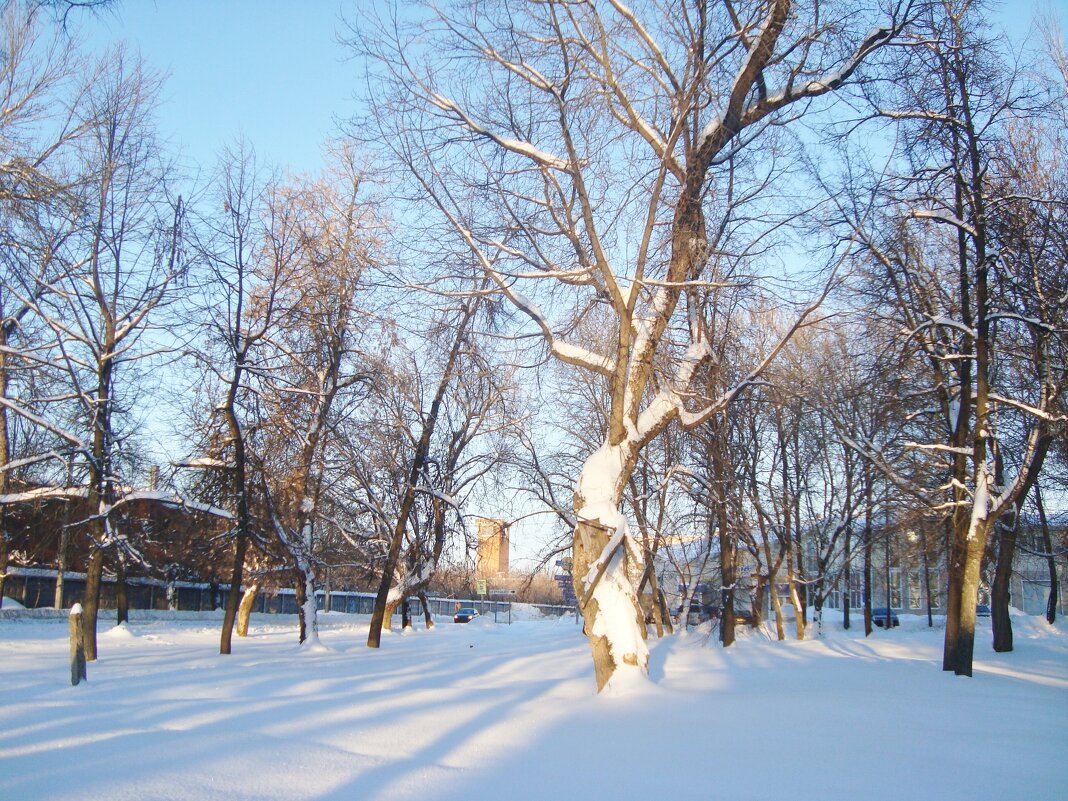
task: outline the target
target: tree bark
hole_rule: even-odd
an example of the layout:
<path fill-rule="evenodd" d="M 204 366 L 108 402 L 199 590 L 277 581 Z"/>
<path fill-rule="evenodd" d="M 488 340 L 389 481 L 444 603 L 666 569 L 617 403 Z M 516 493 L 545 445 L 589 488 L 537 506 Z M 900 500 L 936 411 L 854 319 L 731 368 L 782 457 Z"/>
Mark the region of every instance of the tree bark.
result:
<path fill-rule="evenodd" d="M 116 552 L 116 621 L 118 626 L 129 621 L 129 605 L 127 593 L 125 559 L 122 553 Z"/>
<path fill-rule="evenodd" d="M 589 641 L 593 660 L 598 693 L 603 690 L 618 668 L 625 665 L 645 670 L 645 657 L 633 643 L 616 643 L 616 649 L 600 624 L 601 606 L 596 594 L 597 584 L 601 581 L 610 580 L 606 575 L 609 568 L 626 570 L 622 564 L 627 558 L 625 541 L 621 543 L 593 577 L 591 585 L 587 586 L 586 579 L 597 560 L 602 556 L 615 530 L 594 521 L 580 519 L 573 540 L 573 581 L 575 592 L 584 621 L 583 629 Z M 633 597 L 632 613 L 643 640 L 646 630 L 638 601 Z"/>
<path fill-rule="evenodd" d="M 2 608 L 6 583 L 9 560 L 9 551 L 7 530 L 6 523 L 6 509 L 0 506 L 0 608 Z"/>
<path fill-rule="evenodd" d="M 730 647 L 735 641 L 735 595 L 737 580 L 737 540 L 730 528 L 726 502 L 727 470 L 722 441 L 723 433 L 721 427 L 714 427 L 711 432 L 711 439 L 709 445 L 709 453 L 713 476 L 713 484 L 716 491 L 715 505 L 719 545 L 719 563 L 721 579 L 720 618 L 720 640 L 723 647 Z"/>
<path fill-rule="evenodd" d="M 259 583 L 253 583 L 246 588 L 242 596 L 239 607 L 236 623 L 236 632 L 239 637 L 247 637 L 251 613 L 257 597 L 260 587 Z"/>
<path fill-rule="evenodd" d="M 304 576 L 298 574 L 295 584 L 295 599 L 297 607 L 297 613 L 299 628 L 299 643 L 303 644 L 307 638 L 307 627 L 304 610 L 307 599 Z"/>
<path fill-rule="evenodd" d="M 657 601 L 657 608 L 660 619 L 668 634 L 674 634 L 674 629 L 673 624 L 671 620 L 671 616 L 668 607 L 666 596 L 662 589 L 658 587 L 656 595 Z"/>
<path fill-rule="evenodd" d="M 929 551 L 926 528 L 921 526 L 921 544 L 923 560 L 924 589 L 926 610 L 929 628 L 933 628 L 933 608 Z"/>
<path fill-rule="evenodd" d="M 991 620 L 993 640 L 993 650 L 999 653 L 1013 651 L 1013 633 L 1009 610 L 1011 597 L 1011 579 L 1016 546 L 1018 514 L 1017 510 L 1011 516 L 1011 520 L 1000 519 L 994 528 L 998 533 L 998 552 L 994 580 L 991 590 Z"/>
<path fill-rule="evenodd" d="M 57 552 L 57 569 L 54 593 L 54 606 L 58 609 L 65 609 L 65 574 L 68 568 L 70 535 L 70 512 L 71 500 L 65 500 L 58 547 Z M 70 462 L 68 462 L 68 469 L 67 486 L 72 485 L 73 481 Z"/>
<path fill-rule="evenodd" d="M 844 540 L 844 555 L 842 604 L 843 616 L 843 628 L 848 631 L 851 623 L 850 619 L 851 599 L 851 567 L 852 525 L 849 525 L 846 530 Z"/>
<path fill-rule="evenodd" d="M 1046 613 L 1047 622 L 1052 625 L 1056 619 L 1059 594 L 1059 587 L 1057 567 L 1053 549 L 1053 545 L 1048 523 L 1041 497 L 1040 489 L 1036 485 L 1035 490 L 1036 503 L 1039 515 L 1044 547 L 1050 581 L 1050 590 L 1047 598 Z"/>
<path fill-rule="evenodd" d="M 242 576 L 247 547 L 247 535 L 241 526 L 236 534 L 233 561 L 229 589 L 220 636 L 220 655 L 227 655 L 231 654 L 232 634 L 237 614 L 241 590 Z"/>
<path fill-rule="evenodd" d="M 435 626 L 433 615 L 428 598 L 424 590 L 419 590 L 418 597 L 422 606 L 424 614 L 425 625 L 427 630 L 432 630 Z"/>
<path fill-rule="evenodd" d="M 865 513 L 864 545 L 863 583 L 863 604 L 864 632 L 866 637 L 871 635 L 873 630 L 872 623 L 872 606 L 873 574 L 872 554 L 873 546 L 872 540 L 873 536 L 872 515 L 870 507 L 870 484 L 869 487 L 868 497 L 869 503 Z"/>
<path fill-rule="evenodd" d="M 756 585 L 753 603 L 752 615 L 754 628 L 762 626 L 764 622 L 764 611 L 766 587 L 768 582 L 767 576 L 759 575 L 756 578 Z"/>
<path fill-rule="evenodd" d="M 104 552 L 101 546 L 91 542 L 91 552 L 86 574 L 85 592 L 83 602 L 82 624 L 84 631 L 84 644 L 86 660 L 90 662 L 95 661 L 97 657 L 96 622 L 99 605 L 100 592 L 103 570 Z"/>

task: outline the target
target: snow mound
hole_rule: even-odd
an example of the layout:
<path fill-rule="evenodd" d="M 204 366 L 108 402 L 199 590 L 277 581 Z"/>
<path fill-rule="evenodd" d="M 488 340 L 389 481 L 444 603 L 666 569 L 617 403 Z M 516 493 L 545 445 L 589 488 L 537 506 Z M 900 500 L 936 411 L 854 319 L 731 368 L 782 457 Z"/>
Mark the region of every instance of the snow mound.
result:
<path fill-rule="evenodd" d="M 125 622 L 116 625 L 99 636 L 112 640 L 123 640 L 138 639 L 138 636 L 128 628 Z"/>

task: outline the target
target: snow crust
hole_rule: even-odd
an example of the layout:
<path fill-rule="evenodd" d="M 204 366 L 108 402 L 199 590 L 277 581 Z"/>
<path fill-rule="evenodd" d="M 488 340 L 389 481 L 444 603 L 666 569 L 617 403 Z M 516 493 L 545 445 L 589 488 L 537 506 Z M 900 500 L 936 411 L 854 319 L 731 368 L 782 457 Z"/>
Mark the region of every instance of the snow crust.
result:
<path fill-rule="evenodd" d="M 583 506 L 577 510 L 578 518 L 593 521 L 598 521 L 612 529 L 622 525 L 624 519 L 617 509 L 617 486 L 622 472 L 624 454 L 618 446 L 611 446 L 606 443 L 591 454 L 584 464 L 577 483 L 576 492 L 583 500 Z"/>
<path fill-rule="evenodd" d="M 164 801 L 466 801 L 480 797 L 522 801 L 610 799 L 819 799 L 829 801 L 924 799 L 1050 799 L 1066 797 L 1068 766 L 1062 755 L 1068 731 L 1068 626 L 1015 616 L 1016 651 L 993 654 L 988 620 L 979 621 L 974 679 L 951 677 L 940 670 L 943 631 L 919 616 L 901 615 L 901 627 L 866 638 L 826 617 L 823 639 L 780 642 L 742 628 L 737 645 L 721 650 L 706 625 L 688 636 L 652 642 L 649 680 L 624 669 L 601 696 L 596 694 L 587 644 L 573 617 L 503 626 L 487 615 L 472 625 L 441 624 L 433 632 L 385 638 L 382 649 L 366 649 L 367 616 L 322 615 L 325 648 L 302 652 L 296 645 L 296 616 L 255 615 L 251 637 L 235 638 L 233 655 L 218 656 L 218 615 L 156 613 L 128 623 L 131 638 L 103 639 L 91 682 L 71 691 L 67 626 L 65 620 L 0 620 L 0 798 L 40 801 L 87 801 L 101 798 Z M 780 738 L 804 721 L 807 739 L 801 751 L 790 750 Z M 998 759 L 990 758 L 991 721 L 998 722 Z"/>

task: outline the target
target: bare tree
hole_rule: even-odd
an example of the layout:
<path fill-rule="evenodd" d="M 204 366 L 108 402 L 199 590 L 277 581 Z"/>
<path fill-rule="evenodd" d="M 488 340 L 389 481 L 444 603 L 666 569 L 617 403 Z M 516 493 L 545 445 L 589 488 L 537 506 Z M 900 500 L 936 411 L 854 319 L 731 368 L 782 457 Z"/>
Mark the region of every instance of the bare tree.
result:
<path fill-rule="evenodd" d="M 405 536 L 419 496 L 431 485 L 428 470 L 431 442 L 439 423 L 446 394 L 457 377 L 462 354 L 482 300 L 478 294 L 462 302 L 456 323 L 449 329 L 450 338 L 442 369 L 425 414 L 420 413 L 419 435 L 415 440 L 410 454 L 404 453 L 405 475 L 395 517 L 388 525 L 389 536 L 381 577 L 376 596 L 367 643 L 370 648 L 380 648 L 382 630 L 389 609 L 402 599 L 402 588 L 394 586 Z M 443 512 L 439 508 L 434 517 Z"/>
<path fill-rule="evenodd" d="M 1035 187 L 1022 182 L 1003 146 L 1010 128 L 1042 113 L 1033 88 L 1026 86 L 984 27 L 982 3 L 947 1 L 930 8 L 921 47 L 913 50 L 891 97 L 879 100 L 879 116 L 899 121 L 905 144 L 904 172 L 890 186 L 877 227 L 860 225 L 881 293 L 879 312 L 885 316 L 900 352 L 913 371 L 909 396 L 925 398 L 914 418 L 912 449 L 936 461 L 940 488 L 927 487 L 929 506 L 943 508 L 952 534 L 949 555 L 949 588 L 943 669 L 971 676 L 977 597 L 986 545 L 996 523 L 1022 500 L 1042 465 L 1050 433 L 1063 423 L 1063 301 L 1063 250 L 1042 234 L 1023 246 L 1018 238 L 1030 225 L 1004 224 L 1015 211 L 1031 219 L 1064 213 L 1061 199 L 1048 195 L 1020 205 Z M 1021 433 L 1012 448 L 1006 438 L 1013 429 Z M 1051 230 L 1041 223 L 1034 230 Z"/>
<path fill-rule="evenodd" d="M 262 488 L 274 534 L 295 563 L 304 598 L 300 614 L 300 642 L 318 643 L 317 606 L 320 501 L 329 488 L 331 463 L 337 463 L 336 426 L 363 397 L 352 390 L 372 379 L 372 368 L 359 348 L 360 331 L 367 327 L 366 314 L 358 307 L 360 293 L 367 291 L 364 273 L 374 267 L 380 226 L 368 204 L 358 197 L 361 178 L 350 157 L 340 154 L 336 177 L 285 192 L 277 201 L 288 205 L 300 233 L 301 249 L 293 275 L 279 290 L 276 322 L 264 337 L 265 355 L 257 372 L 265 420 L 254 440 Z"/>
<path fill-rule="evenodd" d="M 0 496 L 8 495 L 12 474 L 35 463 L 36 458 L 61 458 L 46 446 L 26 442 L 26 453 L 18 453 L 18 432 L 33 432 L 55 440 L 31 419 L 18 416 L 18 409 L 42 416 L 46 404 L 43 396 L 52 352 L 32 311 L 66 263 L 60 255 L 74 230 L 69 210 L 73 202 L 73 174 L 65 161 L 79 135 L 85 131 L 85 120 L 79 117 L 84 85 L 76 82 L 76 59 L 70 41 L 49 31 L 34 8 L 17 3 L 7 3 L 0 7 L 0 34 L 4 46 L 0 63 L 0 234 Z M 8 532 L 5 524 L 6 506 L 0 504 L 0 605 L 2 601 L 8 558 Z M 71 443 L 59 441 L 60 449 Z M 29 456 L 29 463 L 16 456 Z"/>
<path fill-rule="evenodd" d="M 461 13 L 433 13 L 413 30 L 394 19 L 364 30 L 360 43 L 380 66 L 375 135 L 390 147 L 509 302 L 532 322 L 554 358 L 606 380 L 611 409 L 602 444 L 585 462 L 575 492 L 574 576 L 601 690 L 621 667 L 646 672 L 644 624 L 634 589 L 645 565 L 618 506 L 643 447 L 675 420 L 692 427 L 710 418 L 749 383 L 750 377 L 718 398 L 692 398 L 694 372 L 713 354 L 700 298 L 719 281 L 725 255 L 759 251 L 761 219 L 739 230 L 730 224 L 730 163 L 815 99 L 844 86 L 871 54 L 896 38 L 911 4 L 892 5 L 887 14 L 873 21 L 846 5 L 823 3 L 800 9 L 787 0 L 770 2 L 625 5 L 558 2 L 479 6 Z M 605 351 L 591 351 L 568 340 L 575 323 L 594 307 L 609 311 L 611 344 Z M 760 375 L 761 362 L 747 376 Z"/>
<path fill-rule="evenodd" d="M 196 226 L 196 257 L 203 274 L 201 289 L 193 298 L 206 306 L 194 312 L 199 347 L 193 352 L 202 371 L 206 394 L 198 431 L 197 454 L 187 465 L 222 473 L 225 505 L 232 517 L 233 559 L 227 603 L 220 638 L 220 654 L 229 654 L 241 590 L 245 559 L 250 540 L 257 531 L 251 496 L 256 477 L 250 466 L 249 428 L 258 425 L 252 380 L 260 363 L 258 349 L 274 326 L 282 288 L 298 268 L 299 232 L 291 225 L 284 204 L 271 202 L 277 186 L 260 172 L 251 148 L 242 144 L 221 159 L 213 197 L 217 205 L 214 213 L 203 217 Z"/>
<path fill-rule="evenodd" d="M 65 437 L 84 459 L 87 476 L 91 554 L 86 583 L 84 623 L 87 659 L 95 659 L 97 611 L 105 551 L 114 549 L 119 570 L 128 555 L 135 555 L 127 538 L 115 531 L 112 513 L 125 485 L 121 479 L 130 455 L 124 444 L 133 422 L 123 416 L 138 387 L 137 371 L 144 360 L 159 352 L 159 342 L 153 338 L 154 319 L 170 299 L 170 288 L 183 269 L 177 248 L 183 207 L 166 196 L 166 168 L 154 138 L 151 119 L 156 80 L 120 51 L 102 61 L 86 100 L 86 134 L 78 140 L 79 170 L 85 177 L 78 189 L 78 230 L 66 245 L 68 264 L 33 308 L 53 336 L 55 362 L 63 367 L 72 416 L 52 428 L 73 432 Z"/>

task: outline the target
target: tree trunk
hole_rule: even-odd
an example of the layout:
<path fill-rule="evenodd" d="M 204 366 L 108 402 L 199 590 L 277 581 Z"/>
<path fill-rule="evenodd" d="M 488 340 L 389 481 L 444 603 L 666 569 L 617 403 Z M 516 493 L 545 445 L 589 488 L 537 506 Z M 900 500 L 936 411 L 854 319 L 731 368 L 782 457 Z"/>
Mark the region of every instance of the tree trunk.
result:
<path fill-rule="evenodd" d="M 1039 488 L 1036 484 L 1035 491 L 1036 504 L 1038 509 L 1043 540 L 1043 544 L 1050 580 L 1050 590 L 1047 598 L 1046 613 L 1047 622 L 1051 624 L 1055 623 L 1059 596 L 1059 587 L 1057 567 L 1053 549 L 1053 544 Z"/>
<path fill-rule="evenodd" d="M 0 506 L 0 607 L 2 609 L 9 561 L 9 551 L 7 530 L 6 523 L 6 509 Z"/>
<path fill-rule="evenodd" d="M 63 521 L 61 526 L 59 543 L 57 553 L 57 570 L 54 594 L 54 607 L 58 609 L 65 609 L 65 574 L 68 567 L 70 531 L 69 525 L 70 507 L 70 501 L 64 501 L 64 508 Z M 68 486 L 73 482 L 69 479 Z"/>
<path fill-rule="evenodd" d="M 9 538 L 7 524 L 6 506 L 0 505 L 0 609 L 3 605 L 9 561 Z M 0 326 L 0 397 L 7 398 L 9 381 L 7 348 L 14 325 L 14 320 L 5 320 Z M 5 468 L 10 460 L 10 441 L 8 433 L 8 424 L 7 407 L 0 404 L 0 464 Z M 0 494 L 7 494 L 9 480 L 8 471 L 4 468 L 0 473 Z"/>
<path fill-rule="evenodd" d="M 873 630 L 872 619 L 872 594 L 874 589 L 872 560 L 874 527 L 873 522 L 873 500 L 874 482 L 873 469 L 870 464 L 865 463 L 863 479 L 864 507 L 864 559 L 862 580 L 863 584 L 863 603 L 864 629 L 865 637 L 871 636 Z"/>
<path fill-rule="evenodd" d="M 842 604 L 843 616 L 843 628 L 848 631 L 850 627 L 851 589 L 851 568 L 852 524 L 846 528 L 844 543 L 844 556 Z"/>
<path fill-rule="evenodd" d="M 124 555 L 118 551 L 116 562 L 116 622 L 118 626 L 129 621 L 129 606 L 127 594 L 125 559 Z"/>
<path fill-rule="evenodd" d="M 666 596 L 662 589 L 658 585 L 656 593 L 656 607 L 661 621 L 668 634 L 674 634 L 674 628 L 667 602 Z"/>
<path fill-rule="evenodd" d="M 383 613 L 381 626 L 384 631 L 392 631 L 392 619 L 400 603 L 400 598 L 396 597 L 387 600 Z"/>
<path fill-rule="evenodd" d="M 84 641 L 85 654 L 87 661 L 95 661 L 97 657 L 96 623 L 99 606 L 100 591 L 103 569 L 104 553 L 102 547 L 92 542 L 89 563 L 87 569 L 83 607 L 82 624 L 85 632 Z"/>
<path fill-rule="evenodd" d="M 996 653 L 1013 651 L 1013 636 L 1011 620 L 1009 612 L 1012 574 L 1016 545 L 1017 527 L 1020 519 L 1023 496 L 994 522 L 993 529 L 997 535 L 998 549 L 994 579 L 991 586 L 991 595 L 990 602 L 993 649 Z M 994 439 L 995 484 L 1002 487 L 1005 481 L 1003 457 L 999 443 Z"/>
<path fill-rule="evenodd" d="M 758 575 L 756 581 L 756 586 L 753 601 L 752 617 L 754 628 L 762 626 L 764 622 L 764 606 L 765 602 L 764 598 L 767 581 L 767 576 Z"/>
<path fill-rule="evenodd" d="M 662 594 L 659 588 L 655 572 L 652 555 L 646 552 L 649 587 L 651 602 L 651 612 L 658 639 L 663 638 L 665 632 L 663 611 L 660 600 Z"/>
<path fill-rule="evenodd" d="M 298 575 L 295 584 L 295 597 L 297 608 L 297 613 L 299 628 L 299 643 L 303 644 L 307 638 L 307 629 L 305 617 L 305 605 L 307 600 L 307 596 L 304 579 L 303 575 Z"/>
<path fill-rule="evenodd" d="M 735 594 L 737 579 L 737 540 L 730 528 L 726 500 L 726 488 L 728 480 L 728 472 L 723 452 L 723 427 L 710 426 L 711 436 L 708 448 L 708 454 L 712 469 L 713 485 L 716 491 L 715 504 L 719 545 L 719 562 L 721 581 L 720 616 L 720 640 L 723 647 L 730 647 L 735 641 Z"/>
<path fill-rule="evenodd" d="M 425 625 L 427 630 L 433 629 L 435 625 L 431 608 L 425 591 L 419 590 L 418 597 L 422 606 L 424 614 Z"/>
<path fill-rule="evenodd" d="M 768 572 L 766 578 L 766 588 L 770 595 L 772 610 L 775 621 L 777 640 L 785 640 L 785 631 L 781 606 L 776 585 L 776 581 L 778 574 L 778 569 L 771 555 L 771 548 L 767 532 L 762 532 L 765 557 L 768 567 Z"/>
<path fill-rule="evenodd" d="M 1013 633 L 1009 610 L 1010 606 L 1011 581 L 1016 545 L 1018 515 L 1013 514 L 1011 521 L 1003 519 L 994 526 L 998 533 L 999 546 L 994 579 L 991 589 L 991 620 L 993 640 L 993 651 L 1000 653 L 1013 651 Z"/>
<path fill-rule="evenodd" d="M 627 554 L 626 533 L 612 554 L 605 554 L 605 550 L 616 531 L 598 522 L 580 518 L 573 537 L 573 584 L 584 621 L 583 629 L 590 643 L 598 692 L 602 690 L 622 666 L 629 666 L 644 672 L 647 667 L 648 653 L 644 641 L 646 629 L 640 606 L 634 593 L 633 584 L 627 575 Z M 612 642 L 607 635 L 634 632 L 631 639 Z M 602 608 L 601 598 L 612 598 L 613 607 Z"/>
<path fill-rule="evenodd" d="M 769 576 L 769 587 L 773 613 L 775 618 L 776 636 L 779 641 L 785 641 L 785 629 L 782 610 L 782 606 L 773 576 Z"/>
<path fill-rule="evenodd" d="M 952 641 L 949 634 L 950 628 L 947 617 L 946 651 L 944 655 L 943 670 L 951 670 L 958 676 L 972 676 L 976 615 L 976 605 L 981 575 L 981 565 L 988 537 L 988 525 L 984 520 L 972 521 L 962 539 L 955 531 L 955 540 L 958 540 L 957 557 L 960 561 L 958 583 L 955 593 L 951 584 L 949 608 L 955 622 Z M 985 503 L 981 496 L 975 503 Z M 980 481 L 985 483 L 985 478 L 981 476 Z M 977 495 L 982 495 L 981 491 L 977 491 Z"/>
<path fill-rule="evenodd" d="M 872 541 L 872 528 L 869 516 L 866 522 L 865 533 L 863 575 L 863 604 L 864 632 L 866 637 L 872 635 L 872 592 L 873 588 Z"/>
<path fill-rule="evenodd" d="M 307 642 L 311 645 L 319 644 L 318 627 L 318 608 L 316 594 L 316 577 L 314 567 L 310 564 L 306 564 L 303 570 L 298 570 L 296 586 L 297 590 L 298 615 L 300 626 L 300 644 Z"/>
<path fill-rule="evenodd" d="M 239 607 L 236 624 L 236 632 L 239 637 L 247 637 L 250 620 L 250 616 L 261 586 L 257 583 L 253 583 L 246 588 L 242 596 Z"/>
<path fill-rule="evenodd" d="M 790 542 L 787 559 L 787 581 L 791 602 L 795 610 L 795 631 L 797 640 L 804 640 L 806 624 L 805 606 L 801 599 L 795 574 L 795 568 L 793 558 L 793 544 Z"/>
<path fill-rule="evenodd" d="M 927 618 L 929 628 L 933 628 L 933 606 L 931 586 L 930 562 L 926 528 L 921 526 L 921 543 L 923 562 L 924 588 Z"/>
<path fill-rule="evenodd" d="M 402 631 L 411 630 L 413 626 L 411 616 L 409 597 L 405 596 L 400 604 L 402 620 Z"/>
<path fill-rule="evenodd" d="M 247 537 L 243 528 L 239 525 L 239 529 L 236 535 L 233 562 L 229 589 L 220 638 L 220 654 L 228 656 L 231 652 L 231 642 L 241 591 L 242 576 L 247 546 Z"/>

